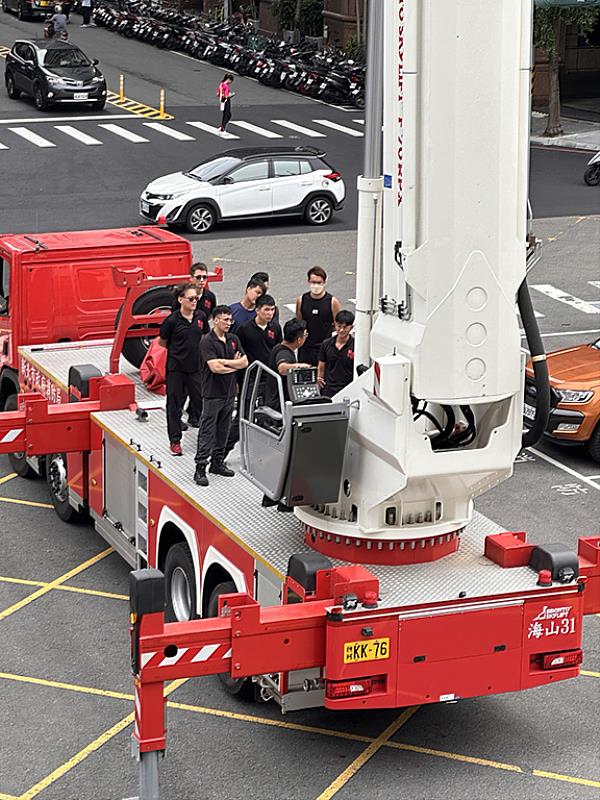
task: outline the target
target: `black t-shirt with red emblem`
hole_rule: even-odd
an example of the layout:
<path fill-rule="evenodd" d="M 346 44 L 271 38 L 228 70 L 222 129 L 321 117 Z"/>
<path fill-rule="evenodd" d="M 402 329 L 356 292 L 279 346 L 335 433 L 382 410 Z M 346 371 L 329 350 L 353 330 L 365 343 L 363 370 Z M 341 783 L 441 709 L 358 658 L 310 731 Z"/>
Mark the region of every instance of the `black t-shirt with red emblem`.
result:
<path fill-rule="evenodd" d="M 176 372 L 193 373 L 199 371 L 199 347 L 201 339 L 209 330 L 207 315 L 201 310 L 197 308 L 191 320 L 186 319 L 179 310 L 172 313 L 162 322 L 160 329 L 160 337 L 166 341 L 168 353 L 167 360 L 167 370 Z"/>
<path fill-rule="evenodd" d="M 272 349 L 282 341 L 282 333 L 280 325 L 273 321 L 269 322 L 264 329 L 257 324 L 256 319 L 252 319 L 247 322 L 240 325 L 236 332 L 242 346 L 248 358 L 248 362 L 260 361 L 268 366 Z"/>
<path fill-rule="evenodd" d="M 235 394 L 236 378 L 236 373 L 224 374 L 213 373 L 207 365 L 208 361 L 215 359 L 235 359 L 245 354 L 245 353 L 236 334 L 227 333 L 224 341 L 219 338 L 213 330 L 203 338 L 200 345 L 200 357 L 202 373 L 202 393 L 204 398 L 211 399 L 229 399 Z"/>
<path fill-rule="evenodd" d="M 331 397 L 350 383 L 353 379 L 354 343 L 354 339 L 351 335 L 345 345 L 340 348 L 336 347 L 336 337 L 330 337 L 321 344 L 318 361 L 325 363 L 325 386 L 321 393 L 326 397 Z"/>

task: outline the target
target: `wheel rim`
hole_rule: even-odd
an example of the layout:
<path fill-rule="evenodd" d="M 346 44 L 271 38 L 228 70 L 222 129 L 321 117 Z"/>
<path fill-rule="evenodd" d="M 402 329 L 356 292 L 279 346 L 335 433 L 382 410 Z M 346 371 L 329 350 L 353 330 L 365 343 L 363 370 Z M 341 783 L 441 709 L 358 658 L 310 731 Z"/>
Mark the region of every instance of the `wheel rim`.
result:
<path fill-rule="evenodd" d="M 316 224 L 322 224 L 328 221 L 331 215 L 331 208 L 327 200 L 316 200 L 311 205 L 309 211 L 309 217 L 312 222 Z"/>
<path fill-rule="evenodd" d="M 43 105 L 43 96 L 40 88 L 38 87 L 35 91 L 35 104 L 38 109 L 41 109 Z"/>
<path fill-rule="evenodd" d="M 588 178 L 591 183 L 596 184 L 600 183 L 600 165 L 594 169 L 589 172 Z"/>
<path fill-rule="evenodd" d="M 149 313 L 150 316 L 165 310 L 169 315 L 172 310 L 170 307 L 164 306 L 160 306 L 162 307 L 157 307 L 150 312 Z M 147 350 L 154 338 L 142 337 L 142 340 Z"/>
<path fill-rule="evenodd" d="M 50 462 L 48 468 L 48 478 L 49 486 L 53 496 L 61 503 L 66 501 L 68 496 L 68 486 L 66 465 L 63 454 L 53 454 L 50 458 Z"/>
<path fill-rule="evenodd" d="M 210 229 L 212 225 L 213 216 L 211 211 L 207 208 L 197 208 L 192 211 L 190 215 L 190 226 L 197 232 L 204 232 Z"/>
<path fill-rule="evenodd" d="M 11 76 L 8 76 L 7 79 L 6 84 L 7 82 L 7 88 L 9 95 L 12 94 L 14 89 L 13 80 Z"/>
<path fill-rule="evenodd" d="M 192 604 L 191 597 L 191 590 L 186 572 L 183 568 L 178 566 L 174 570 L 171 577 L 171 599 L 173 610 L 178 621 L 187 621 L 191 619 L 191 608 Z"/>

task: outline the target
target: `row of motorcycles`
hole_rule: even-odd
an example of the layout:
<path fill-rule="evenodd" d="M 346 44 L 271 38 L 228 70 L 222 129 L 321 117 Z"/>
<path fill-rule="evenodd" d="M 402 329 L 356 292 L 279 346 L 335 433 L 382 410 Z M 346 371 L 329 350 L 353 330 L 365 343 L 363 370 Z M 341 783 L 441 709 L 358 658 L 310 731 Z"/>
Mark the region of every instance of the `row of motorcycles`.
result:
<path fill-rule="evenodd" d="M 268 86 L 283 88 L 336 105 L 349 105 L 363 110 L 365 103 L 365 64 L 349 57 L 341 51 L 332 49 L 318 50 L 306 44 L 296 45 L 258 35 L 253 28 L 236 21 L 228 22 L 211 21 L 163 6 L 151 0 L 119 0 L 115 3 L 103 2 L 96 5 L 94 15 L 95 24 L 115 31 L 128 38 L 134 38 L 164 49 L 177 50 L 243 76 L 249 76 Z"/>

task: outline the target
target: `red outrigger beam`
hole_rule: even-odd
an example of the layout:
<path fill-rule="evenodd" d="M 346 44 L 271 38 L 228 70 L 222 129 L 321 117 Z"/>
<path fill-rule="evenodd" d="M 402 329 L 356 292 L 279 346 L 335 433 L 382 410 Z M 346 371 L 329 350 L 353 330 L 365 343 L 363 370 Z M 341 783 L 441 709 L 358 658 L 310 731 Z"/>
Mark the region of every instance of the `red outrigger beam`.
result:
<path fill-rule="evenodd" d="M 44 455 L 58 451 L 67 453 L 91 451 L 91 414 L 100 411 L 120 410 L 135 407 L 135 387 L 130 379 L 122 375 L 108 375 L 89 379 L 89 398 L 79 402 L 51 404 L 46 397 L 37 392 L 25 393 L 18 396 L 19 410 L 0 413 L 0 453 L 22 452 L 29 456 Z"/>

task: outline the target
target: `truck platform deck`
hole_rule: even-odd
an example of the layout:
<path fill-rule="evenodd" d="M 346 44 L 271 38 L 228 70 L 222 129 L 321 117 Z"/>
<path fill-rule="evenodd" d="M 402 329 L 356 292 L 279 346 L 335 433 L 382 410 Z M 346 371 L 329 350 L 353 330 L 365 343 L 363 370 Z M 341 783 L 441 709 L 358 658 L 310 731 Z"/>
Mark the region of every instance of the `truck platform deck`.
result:
<path fill-rule="evenodd" d="M 97 413 L 92 417 L 103 429 L 106 435 L 118 441 L 151 470 L 157 473 L 188 502 L 210 518 L 222 530 L 281 580 L 285 578 L 289 556 L 309 549 L 304 543 L 302 523 L 293 515 L 261 507 L 261 492 L 240 474 L 230 478 L 210 475 L 210 487 L 200 488 L 193 481 L 197 430 L 191 429 L 183 434 L 183 457 L 173 457 L 169 451 L 163 397 L 148 391 L 140 380 L 136 369 L 122 359 L 122 372 L 135 382 L 137 402 L 148 410 L 148 420 L 142 423 L 130 410 Z M 476 511 L 472 520 L 462 533 L 459 551 L 438 561 L 402 566 L 366 565 L 380 580 L 381 607 L 388 608 L 450 601 L 459 598 L 482 598 L 536 590 L 536 576 L 529 567 L 502 568 L 484 557 L 484 536 L 505 530 Z M 66 391 L 69 367 L 88 362 L 107 372 L 111 341 L 96 341 L 88 344 L 66 344 L 20 349 L 21 357 Z M 235 450 L 227 461 L 234 470 L 239 467 L 239 457 Z"/>

